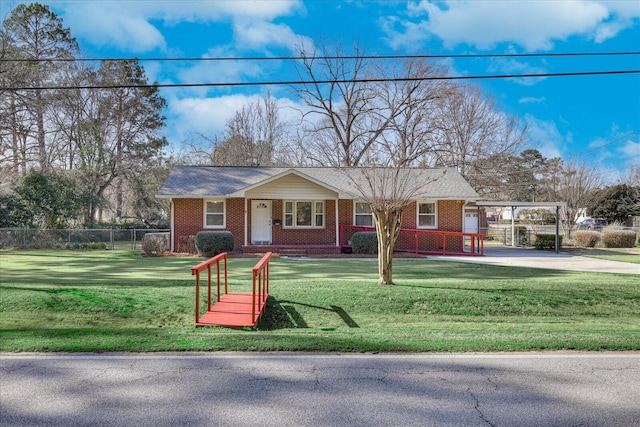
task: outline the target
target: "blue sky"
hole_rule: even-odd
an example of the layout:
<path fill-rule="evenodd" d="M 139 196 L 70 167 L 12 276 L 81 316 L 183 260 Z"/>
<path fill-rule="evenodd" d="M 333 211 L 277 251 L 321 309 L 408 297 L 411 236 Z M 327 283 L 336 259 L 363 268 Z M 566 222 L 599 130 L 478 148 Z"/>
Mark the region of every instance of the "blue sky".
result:
<path fill-rule="evenodd" d="M 359 40 L 369 54 L 399 54 L 544 53 L 640 51 L 640 0 L 606 1 L 490 1 L 333 1 L 329 0 L 285 1 L 255 0 L 221 1 L 132 0 L 56 1 L 41 0 L 59 15 L 77 40 L 85 57 L 205 57 L 290 56 L 299 42 L 307 45 L 338 44 L 350 48 Z M 596 167 L 616 180 L 629 166 L 640 164 L 640 74 L 587 76 L 474 81 L 494 97 L 502 111 L 517 116 L 528 124 L 530 145 L 549 157 L 559 156 L 568 161 L 585 162 Z M 235 88 L 166 88 L 161 91 L 167 102 L 167 136 L 176 146 L 202 133 L 212 137 L 219 132 L 228 118 L 244 104 L 263 96 L 268 90 L 284 104 L 299 108 L 299 101 L 286 86 Z M 640 69 L 640 55 L 627 56 L 482 58 L 445 60 L 452 75 L 543 73 Z M 285 80 L 293 79 L 291 64 L 285 61 L 249 62 L 164 62 L 144 61 L 149 78 L 162 83 L 206 83 Z M 0 0 L 0 12 L 5 19 L 16 2 L 10 0 Z"/>

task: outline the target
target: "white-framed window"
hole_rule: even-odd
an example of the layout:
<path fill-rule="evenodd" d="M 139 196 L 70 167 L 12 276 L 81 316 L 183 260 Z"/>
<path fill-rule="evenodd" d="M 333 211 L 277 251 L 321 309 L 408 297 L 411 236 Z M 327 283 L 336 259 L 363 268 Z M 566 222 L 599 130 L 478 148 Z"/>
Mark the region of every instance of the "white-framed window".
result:
<path fill-rule="evenodd" d="M 359 226 L 364 226 L 373 227 L 375 223 L 373 217 L 371 210 L 370 204 L 366 202 L 360 201 L 354 201 L 354 225 Z"/>
<path fill-rule="evenodd" d="M 226 224 L 226 217 L 225 200 L 204 200 L 204 228 L 225 228 Z"/>
<path fill-rule="evenodd" d="M 424 201 L 418 201 L 417 212 L 417 228 L 424 229 L 433 229 L 437 228 L 438 224 L 437 219 L 437 201 L 422 200 Z"/>
<path fill-rule="evenodd" d="M 325 228 L 325 210 L 324 201 L 302 201 L 288 200 L 284 202 L 284 222 L 283 226 L 286 228 Z"/>

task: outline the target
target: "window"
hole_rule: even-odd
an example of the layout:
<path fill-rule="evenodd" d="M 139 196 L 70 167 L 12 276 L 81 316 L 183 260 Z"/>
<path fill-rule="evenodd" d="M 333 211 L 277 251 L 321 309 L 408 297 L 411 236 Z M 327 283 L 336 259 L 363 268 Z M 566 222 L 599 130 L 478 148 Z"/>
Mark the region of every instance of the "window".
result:
<path fill-rule="evenodd" d="M 359 226 L 367 226 L 372 227 L 374 224 L 374 222 L 369 203 L 365 202 L 360 202 L 356 201 L 354 204 L 354 225 Z"/>
<path fill-rule="evenodd" d="M 428 202 L 418 202 L 418 209 L 417 228 L 437 228 L 437 206 L 436 202 Z"/>
<path fill-rule="evenodd" d="M 295 228 L 295 227 L 318 228 L 324 228 L 324 201 L 284 201 L 284 227 Z"/>
<path fill-rule="evenodd" d="M 225 228 L 225 204 L 224 200 L 220 201 L 216 200 L 211 200 L 209 201 L 205 201 L 205 228 Z"/>

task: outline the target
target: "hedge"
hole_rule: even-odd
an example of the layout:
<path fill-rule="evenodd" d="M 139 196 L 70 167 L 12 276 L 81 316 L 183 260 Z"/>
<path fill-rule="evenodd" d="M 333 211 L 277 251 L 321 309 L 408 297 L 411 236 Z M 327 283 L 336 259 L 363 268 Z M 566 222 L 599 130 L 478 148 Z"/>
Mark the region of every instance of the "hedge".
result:
<path fill-rule="evenodd" d="M 602 245 L 606 248 L 631 248 L 635 245 L 636 239 L 636 232 L 629 230 L 616 230 L 610 231 L 606 230 L 602 232 L 601 241 Z"/>
<path fill-rule="evenodd" d="M 553 234 L 537 234 L 536 239 L 533 245 L 536 249 L 540 250 L 549 249 L 556 249 L 555 244 L 555 240 L 556 236 Z M 559 236 L 559 246 L 562 247 L 562 242 L 563 236 Z"/>
<path fill-rule="evenodd" d="M 576 247 L 594 248 L 600 240 L 600 233 L 596 231 L 590 231 L 583 230 L 579 231 L 576 231 L 574 235 L 574 239 Z"/>
<path fill-rule="evenodd" d="M 201 255 L 207 258 L 212 257 L 224 252 L 229 252 L 233 250 L 234 246 L 234 239 L 232 233 L 228 231 L 201 231 L 196 234 L 195 243 L 196 248 Z"/>
<path fill-rule="evenodd" d="M 374 231 L 361 231 L 353 234 L 352 239 L 352 252 L 358 254 L 378 254 L 378 246 L 377 233 Z"/>

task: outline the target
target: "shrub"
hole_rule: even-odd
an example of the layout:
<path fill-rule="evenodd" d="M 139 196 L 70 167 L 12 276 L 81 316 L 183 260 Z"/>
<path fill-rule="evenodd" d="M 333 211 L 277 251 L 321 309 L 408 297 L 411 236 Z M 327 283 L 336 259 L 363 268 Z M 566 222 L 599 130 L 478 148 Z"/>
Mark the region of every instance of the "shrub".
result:
<path fill-rule="evenodd" d="M 603 247 L 608 248 L 630 248 L 634 247 L 636 240 L 636 232 L 629 230 L 609 230 L 605 229 L 602 233 L 601 242 Z"/>
<path fill-rule="evenodd" d="M 538 234 L 534 243 L 534 247 L 539 250 L 550 249 L 555 249 L 555 234 Z M 562 247 L 562 240 L 563 236 L 559 236 L 559 246 Z"/>
<path fill-rule="evenodd" d="M 181 236 L 180 241 L 180 251 L 182 252 L 186 252 L 190 254 L 196 254 L 197 252 L 195 241 L 195 235 L 189 235 L 187 236 Z"/>
<path fill-rule="evenodd" d="M 378 246 L 377 233 L 374 231 L 361 231 L 353 234 L 352 239 L 352 252 L 359 254 L 378 254 Z"/>
<path fill-rule="evenodd" d="M 587 231 L 581 230 L 576 232 L 574 236 L 575 244 L 578 247 L 592 248 L 596 246 L 600 239 L 600 233 L 596 231 Z"/>
<path fill-rule="evenodd" d="M 145 255 L 150 256 L 159 256 L 167 249 L 168 233 L 148 233 L 144 235 L 142 246 L 142 250 Z"/>
<path fill-rule="evenodd" d="M 224 252 L 232 251 L 234 247 L 234 242 L 233 235 L 228 231 L 200 231 L 195 238 L 195 247 L 202 256 L 209 258 Z"/>

